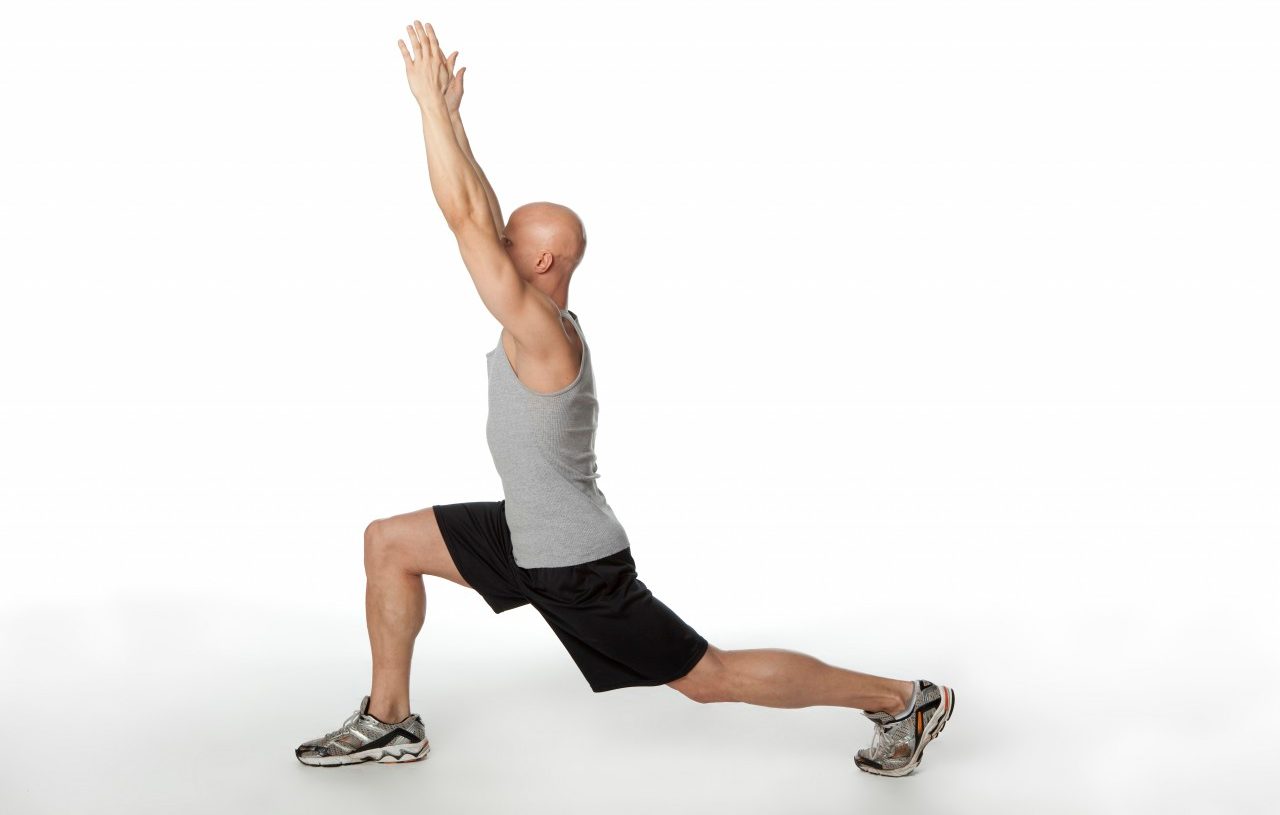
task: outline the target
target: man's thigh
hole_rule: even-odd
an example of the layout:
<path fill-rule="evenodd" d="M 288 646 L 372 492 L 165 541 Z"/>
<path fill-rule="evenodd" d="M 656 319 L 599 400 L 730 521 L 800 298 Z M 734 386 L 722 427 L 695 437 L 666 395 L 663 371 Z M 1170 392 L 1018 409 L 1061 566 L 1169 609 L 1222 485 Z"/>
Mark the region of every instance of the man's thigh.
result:
<path fill-rule="evenodd" d="M 372 548 L 380 557 L 390 559 L 411 573 L 438 576 L 470 588 L 470 584 L 462 577 L 447 548 L 432 507 L 376 520 L 366 529 L 366 553 Z"/>

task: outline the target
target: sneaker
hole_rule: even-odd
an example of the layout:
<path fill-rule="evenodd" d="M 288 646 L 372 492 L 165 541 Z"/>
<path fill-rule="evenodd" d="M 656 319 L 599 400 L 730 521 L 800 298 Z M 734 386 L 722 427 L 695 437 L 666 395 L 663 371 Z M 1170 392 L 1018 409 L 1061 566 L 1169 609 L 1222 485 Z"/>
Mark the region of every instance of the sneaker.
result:
<path fill-rule="evenodd" d="M 922 758 L 925 746 L 943 730 L 954 709 L 956 696 L 951 688 L 937 685 L 926 680 L 919 680 L 916 704 L 911 713 L 896 721 L 886 712 L 862 712 L 876 725 L 871 746 L 857 751 L 854 762 L 858 768 L 870 773 L 891 776 L 909 775 L 918 765 Z"/>
<path fill-rule="evenodd" d="M 400 722 L 392 724 L 385 723 L 367 714 L 371 696 L 365 695 L 359 707 L 338 729 L 299 745 L 295 751 L 298 761 L 310 766 L 341 766 L 373 761 L 385 763 L 405 763 L 425 759 L 430 749 L 423 723 L 417 714 L 411 714 Z"/>

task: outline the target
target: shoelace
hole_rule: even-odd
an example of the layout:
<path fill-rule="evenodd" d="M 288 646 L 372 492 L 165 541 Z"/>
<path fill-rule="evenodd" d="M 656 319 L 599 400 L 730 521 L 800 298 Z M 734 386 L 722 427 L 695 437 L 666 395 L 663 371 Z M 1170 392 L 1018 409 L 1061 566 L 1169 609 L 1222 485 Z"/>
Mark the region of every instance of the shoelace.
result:
<path fill-rule="evenodd" d="M 874 728 L 869 752 L 873 754 L 880 753 L 888 744 L 888 735 L 894 723 L 882 724 L 873 720 Z"/>
<path fill-rule="evenodd" d="M 331 739 L 342 733 L 352 726 L 359 718 L 361 713 L 358 707 L 344 722 L 339 728 L 326 734 L 324 738 L 326 740 Z"/>
<path fill-rule="evenodd" d="M 885 750 L 892 753 L 889 732 L 904 720 L 891 720 L 883 722 L 875 718 L 868 716 L 874 726 L 871 744 L 868 749 L 869 753 L 876 753 Z"/>

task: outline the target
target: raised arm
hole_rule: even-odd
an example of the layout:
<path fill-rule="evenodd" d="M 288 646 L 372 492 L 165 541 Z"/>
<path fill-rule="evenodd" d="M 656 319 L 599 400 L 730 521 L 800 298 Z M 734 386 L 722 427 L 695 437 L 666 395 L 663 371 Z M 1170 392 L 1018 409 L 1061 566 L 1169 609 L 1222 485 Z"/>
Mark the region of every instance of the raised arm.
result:
<path fill-rule="evenodd" d="M 460 143 L 444 97 L 452 79 L 431 26 L 417 21 L 407 29 L 414 48 L 411 54 L 402 39 L 399 43 L 410 87 L 421 109 L 431 189 L 446 221 L 455 236 L 465 264 L 486 307 L 519 342 L 529 347 L 544 347 L 560 328 L 558 310 L 549 298 L 525 282 L 516 269 L 501 240 L 504 227 L 480 173 Z"/>
<path fill-rule="evenodd" d="M 491 219 L 486 191 L 477 172 L 459 143 L 449 116 L 444 96 L 450 80 L 430 27 L 415 21 L 414 25 L 406 27 L 412 42 L 413 54 L 409 52 L 403 40 L 398 41 L 405 63 L 409 84 L 420 109 L 432 191 L 448 225 L 452 228 L 466 220 L 482 214 L 487 220 Z"/>
<path fill-rule="evenodd" d="M 452 78 L 444 96 L 451 123 L 457 142 L 469 161 L 484 187 L 490 211 L 495 225 L 500 235 L 505 231 L 505 223 L 497 197 L 486 175 L 473 154 L 460 113 L 460 105 L 464 90 L 465 66 L 455 74 L 453 69 L 458 52 L 454 51 L 446 62 L 446 70 Z"/>

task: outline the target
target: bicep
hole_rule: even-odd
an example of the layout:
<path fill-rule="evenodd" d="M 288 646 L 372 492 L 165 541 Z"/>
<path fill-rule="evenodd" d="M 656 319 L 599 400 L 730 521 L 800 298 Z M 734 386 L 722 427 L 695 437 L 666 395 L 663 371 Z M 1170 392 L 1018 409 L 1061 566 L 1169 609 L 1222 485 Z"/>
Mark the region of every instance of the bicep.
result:
<path fill-rule="evenodd" d="M 533 300 L 533 290 L 521 277 L 499 239 L 499 234 L 493 220 L 476 219 L 456 226 L 454 232 L 465 265 L 484 304 L 491 314 L 518 339 L 529 337 L 528 323 L 535 319 L 536 304 Z"/>

